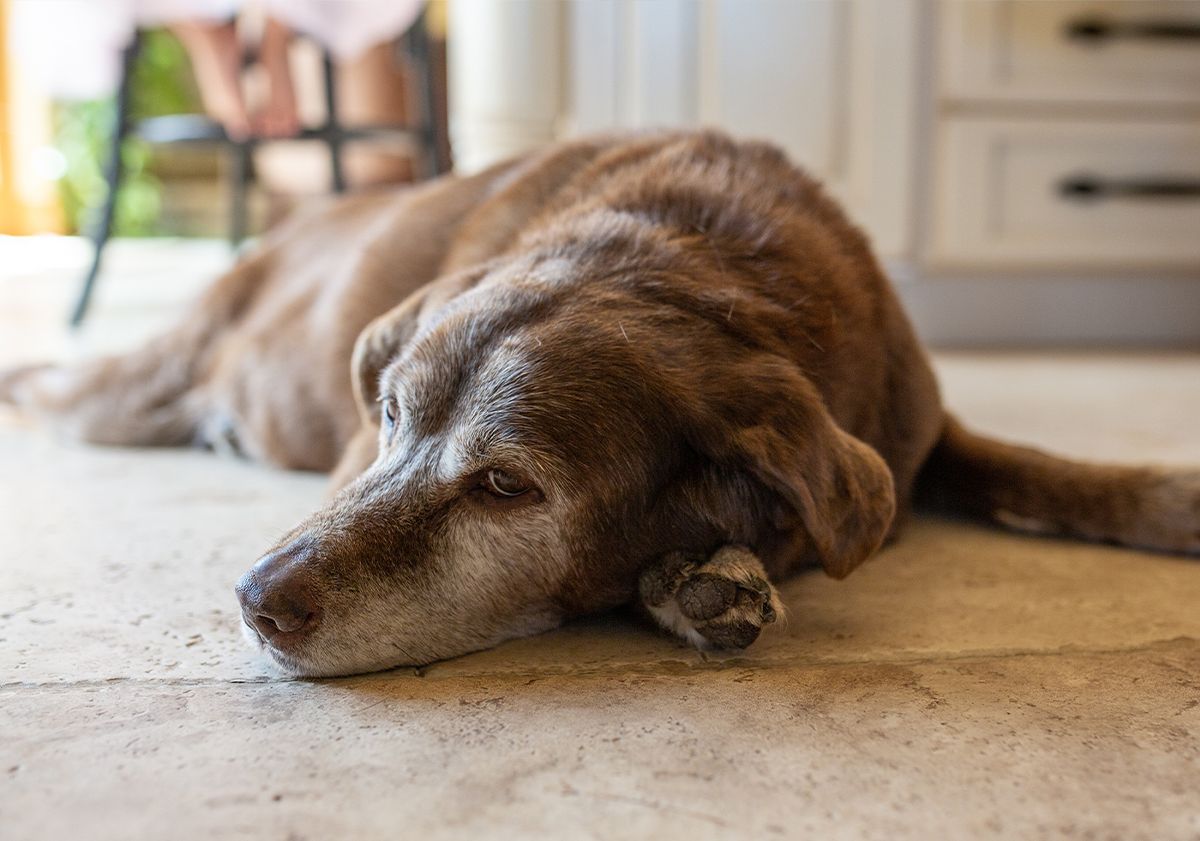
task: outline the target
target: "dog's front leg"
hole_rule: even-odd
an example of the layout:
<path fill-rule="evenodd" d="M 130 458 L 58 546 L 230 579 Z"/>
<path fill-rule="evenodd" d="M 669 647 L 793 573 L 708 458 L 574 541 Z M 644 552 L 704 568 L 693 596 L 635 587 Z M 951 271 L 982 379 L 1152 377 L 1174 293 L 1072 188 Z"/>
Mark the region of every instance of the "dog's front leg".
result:
<path fill-rule="evenodd" d="M 775 622 L 783 613 L 783 606 L 759 559 L 747 547 L 723 546 L 707 558 L 678 552 L 671 552 L 644 570 L 639 580 L 639 595 L 642 603 L 659 624 L 702 649 L 739 649 L 747 647 L 757 639 L 764 625 Z"/>

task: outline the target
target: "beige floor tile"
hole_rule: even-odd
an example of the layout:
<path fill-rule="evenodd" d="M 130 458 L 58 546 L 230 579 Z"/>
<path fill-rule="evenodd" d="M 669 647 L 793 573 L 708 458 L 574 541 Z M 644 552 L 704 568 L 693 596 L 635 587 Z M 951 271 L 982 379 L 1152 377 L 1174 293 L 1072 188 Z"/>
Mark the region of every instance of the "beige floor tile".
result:
<path fill-rule="evenodd" d="M 321 682 L 284 680 L 241 643 L 231 583 L 274 538 L 321 501 L 322 477 L 287 474 L 189 452 L 97 449 L 62 443 L 8 413 L 0 415 L 0 825 L 4 839 L 469 837 L 598 838 L 1199 838 L 1200 828 L 1200 563 L 1115 548 L 1025 537 L 958 522 L 918 519 L 900 541 L 843 583 L 808 574 L 783 586 L 790 620 L 738 657 L 705 657 L 623 615 L 603 617 L 421 670 Z M 1200 463 L 1200 354 L 970 353 L 937 356 L 949 405 L 980 430 L 1090 458 Z M 126 346 L 176 315 L 184 298 L 228 257 L 214 244 L 120 244 L 93 319 L 81 335 L 70 337 L 59 326 L 84 249 L 24 245 L 0 283 L 0 363 Z"/>

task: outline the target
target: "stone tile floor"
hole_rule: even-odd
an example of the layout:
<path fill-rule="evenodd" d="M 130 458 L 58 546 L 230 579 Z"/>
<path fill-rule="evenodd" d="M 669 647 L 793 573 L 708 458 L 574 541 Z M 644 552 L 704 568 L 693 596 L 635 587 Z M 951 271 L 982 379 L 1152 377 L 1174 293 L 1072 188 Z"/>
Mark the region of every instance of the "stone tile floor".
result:
<path fill-rule="evenodd" d="M 1200 838 L 1200 562 L 1011 534 L 957 522 L 918 519 L 901 541 L 843 583 L 810 574 L 784 586 L 791 620 L 739 657 L 705 657 L 619 614 L 577 623 L 562 630 L 423 669 L 320 682 L 283 680 L 241 643 L 230 585 L 261 549 L 321 500 L 324 482 L 188 452 L 96 449 L 55 441 L 7 412 L 0 415 L 0 838 L 689 838 Z M 956 353 L 936 357 L 949 404 L 981 430 L 1087 457 L 1200 464 L 1200 353 Z M 0 241 L 0 363 L 125 347 L 169 319 L 228 256 L 212 243 L 118 243 L 93 319 L 80 335 L 68 336 L 60 324 L 84 250 L 76 241 Z"/>

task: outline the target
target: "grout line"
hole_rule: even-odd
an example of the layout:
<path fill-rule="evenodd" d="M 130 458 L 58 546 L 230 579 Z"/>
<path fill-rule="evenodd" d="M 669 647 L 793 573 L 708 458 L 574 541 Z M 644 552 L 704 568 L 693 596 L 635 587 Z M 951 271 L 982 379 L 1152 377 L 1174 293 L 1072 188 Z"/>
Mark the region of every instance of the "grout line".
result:
<path fill-rule="evenodd" d="M 527 678 L 540 679 L 565 676 L 592 677 L 602 674 L 677 674 L 681 666 L 688 671 L 716 671 L 729 668 L 781 669 L 802 667 L 831 668 L 874 666 L 916 666 L 964 662 L 1064 656 L 1103 656 L 1154 651 L 1177 646 L 1182 643 L 1196 644 L 1198 640 L 1187 635 L 1127 647 L 1090 649 L 1066 646 L 1055 649 L 1009 649 L 963 652 L 954 655 L 879 659 L 844 659 L 828 660 L 793 658 L 755 659 L 734 656 L 727 659 L 703 660 L 668 659 L 571 665 L 523 670 L 518 669 L 439 674 L 439 664 L 336 678 L 307 678 L 267 677 L 243 679 L 113 677 L 72 681 L 13 681 L 0 684 L 0 693 L 34 689 L 80 689 L 132 684 L 148 687 L 230 687 L 244 685 L 261 686 L 283 684 L 339 685 L 343 683 L 393 681 L 403 677 L 426 678 L 441 680 L 497 678 Z"/>

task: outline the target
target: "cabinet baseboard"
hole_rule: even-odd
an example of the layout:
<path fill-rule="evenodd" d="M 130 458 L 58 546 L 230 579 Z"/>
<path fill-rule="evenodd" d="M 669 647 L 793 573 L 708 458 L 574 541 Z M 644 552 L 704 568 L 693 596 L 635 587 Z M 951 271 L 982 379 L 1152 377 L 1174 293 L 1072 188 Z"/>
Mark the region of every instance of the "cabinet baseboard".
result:
<path fill-rule="evenodd" d="M 932 347 L 1029 346 L 1113 346 L 1200 347 L 1200 275 L 1075 275 L 927 274 L 911 264 L 891 261 L 886 267 L 920 336 Z"/>

